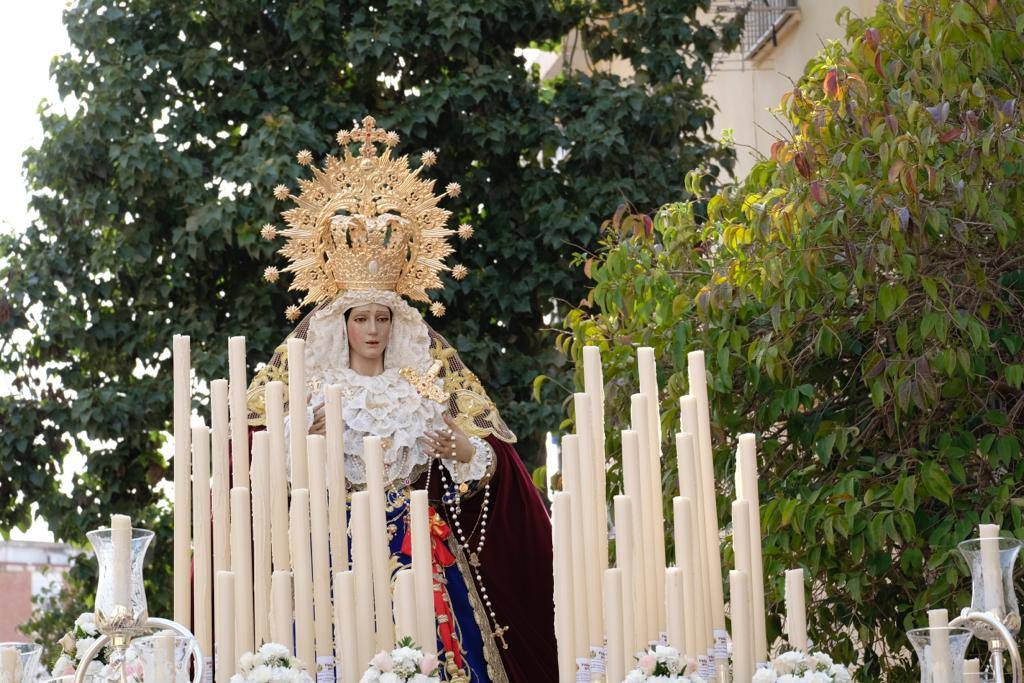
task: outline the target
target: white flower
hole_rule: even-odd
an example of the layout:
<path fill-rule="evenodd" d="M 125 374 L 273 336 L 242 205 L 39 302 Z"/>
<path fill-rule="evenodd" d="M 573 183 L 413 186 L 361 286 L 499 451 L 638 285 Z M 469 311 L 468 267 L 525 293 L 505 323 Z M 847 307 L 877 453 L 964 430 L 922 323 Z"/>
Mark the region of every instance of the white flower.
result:
<path fill-rule="evenodd" d="M 623 683 L 644 683 L 646 678 L 642 671 L 638 669 L 632 669 L 627 675 Z"/>
<path fill-rule="evenodd" d="M 262 659 L 282 658 L 288 658 L 290 655 L 290 650 L 283 645 L 275 643 L 267 643 L 260 647 L 258 654 Z"/>
<path fill-rule="evenodd" d="M 76 643 L 75 656 L 77 660 L 81 661 L 86 653 L 93 645 L 96 641 L 96 638 L 89 637 L 80 639 Z"/>
<path fill-rule="evenodd" d="M 809 683 L 832 683 L 832 680 L 828 673 L 820 671 L 815 672 L 808 672 L 803 679 Z"/>
<path fill-rule="evenodd" d="M 411 683 L 428 683 L 431 679 L 425 675 L 421 673 L 417 673 L 408 681 Z"/>
<path fill-rule="evenodd" d="M 374 669 L 370 667 L 363 675 L 360 680 L 360 683 L 378 683 L 380 680 L 380 674 Z"/>
<path fill-rule="evenodd" d="M 791 674 L 781 675 L 777 680 L 777 683 L 799 683 L 800 679 L 798 676 Z"/>
<path fill-rule="evenodd" d="M 229 680 L 229 683 L 246 683 L 245 680 L 241 674 L 233 674 Z"/>
<path fill-rule="evenodd" d="M 811 666 L 812 669 L 816 669 L 822 667 L 826 669 L 832 666 L 834 662 L 832 658 L 827 653 L 821 652 L 813 652 L 808 658 L 814 662 Z"/>
<path fill-rule="evenodd" d="M 268 683 L 275 678 L 274 675 L 274 671 L 268 666 L 261 664 L 254 667 L 249 673 L 249 680 L 253 683 Z"/>
<path fill-rule="evenodd" d="M 394 672 L 386 672 L 381 675 L 379 679 L 379 683 L 402 683 L 402 679 Z"/>
<path fill-rule="evenodd" d="M 243 671 L 247 671 L 253 668 L 255 664 L 256 656 L 251 652 L 245 652 L 239 659 L 239 666 Z"/>
<path fill-rule="evenodd" d="M 98 636 L 98 630 L 95 623 L 95 615 L 91 612 L 84 612 L 75 620 L 75 626 L 81 629 L 90 636 Z"/>
<path fill-rule="evenodd" d="M 780 655 L 774 660 L 773 665 L 777 674 L 791 674 L 796 672 L 798 668 L 805 664 L 805 655 L 799 651 L 788 651 Z"/>
<path fill-rule="evenodd" d="M 777 679 L 775 672 L 769 668 L 761 668 L 756 671 L 752 679 L 752 683 L 775 683 Z"/>
<path fill-rule="evenodd" d="M 833 664 L 830 668 L 829 672 L 836 683 L 852 683 L 852 676 L 846 666 L 837 664 Z"/>

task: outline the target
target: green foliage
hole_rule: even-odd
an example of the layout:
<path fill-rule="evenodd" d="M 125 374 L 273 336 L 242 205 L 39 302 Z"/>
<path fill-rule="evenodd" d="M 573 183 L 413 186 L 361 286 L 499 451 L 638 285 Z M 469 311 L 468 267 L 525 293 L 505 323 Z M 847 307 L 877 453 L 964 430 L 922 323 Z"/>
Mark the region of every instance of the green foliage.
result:
<path fill-rule="evenodd" d="M 74 541 L 119 510 L 157 524 L 158 482 L 170 476 L 165 456 L 171 407 L 169 343 L 173 332 L 191 335 L 194 367 L 200 378 L 226 376 L 226 335 L 245 334 L 251 363 L 265 360 L 290 326 L 280 313 L 291 302 L 285 281 L 268 287 L 258 275 L 274 259 L 258 228 L 284 207 L 272 198 L 271 187 L 304 174 L 293 153 L 306 147 L 318 155 L 334 150 L 333 134 L 369 112 L 402 137 L 398 152 L 441 151 L 432 178 L 462 183 L 462 197 L 445 203 L 457 222 L 474 224 L 477 237 L 454 257 L 472 270 L 467 280 L 449 283 L 443 298 L 449 314 L 437 325 L 477 373 L 520 438 L 521 453 L 530 462 L 543 458 L 542 438 L 560 408 L 531 401 L 529 381 L 539 373 L 565 373 L 544 316 L 564 314 L 585 292 L 582 274 L 565 267 L 567 245 L 592 246 L 597 222 L 626 195 L 648 210 L 676 197 L 685 171 L 700 163 L 732 163 L 707 135 L 713 107 L 700 91 L 714 52 L 737 41 L 737 25 L 704 26 L 696 18 L 709 0 L 648 0 L 624 6 L 615 0 L 521 1 L 392 0 L 385 3 L 265 0 L 253 3 L 182 0 L 78 0 L 64 13 L 73 51 L 54 59 L 52 70 L 62 96 L 78 102 L 73 112 L 42 109 L 43 143 L 26 153 L 26 173 L 37 218 L 24 232 L 0 237 L 0 371 L 14 377 L 11 395 L 0 397 L 0 529 L 28 525 L 32 502 L 59 537 Z M 527 68 L 516 48 L 554 44 L 569 33 L 584 62 L 631 63 L 638 77 L 627 80 L 603 68 L 567 70 L 549 82 Z M 58 495 L 57 475 L 71 450 L 88 457 L 83 471 L 73 473 L 69 495 Z M 153 601 L 162 606 L 170 583 L 162 583 Z"/>
<path fill-rule="evenodd" d="M 861 679 L 913 680 L 903 630 L 926 623 L 924 609 L 967 605 L 969 586 L 955 547 L 982 521 L 996 522 L 1020 538 L 1024 426 L 1024 235 L 1024 129 L 1020 108 L 1024 74 L 1024 1 L 976 2 L 913 0 L 880 4 L 873 18 L 847 18 L 847 44 L 828 44 L 782 103 L 780 113 L 794 130 L 742 183 L 704 200 L 666 205 L 656 214 L 650 233 L 644 216 L 620 212 L 607 223 L 599 253 L 585 264 L 594 281 L 587 305 L 571 313 L 562 346 L 577 360 L 584 344 L 599 344 L 605 360 L 610 416 L 628 419 L 628 394 L 636 388 L 634 344 L 654 345 L 660 362 L 664 434 L 679 430 L 676 398 L 687 391 L 686 353 L 705 349 L 712 405 L 720 519 L 727 522 L 736 435 L 749 431 L 759 435 L 763 528 L 771 611 L 782 613 L 782 570 L 803 565 L 812 579 L 811 638 L 842 661 L 862 660 Z M 666 460 L 668 495 L 675 495 L 676 465 Z M 687 188 L 699 194 L 702 177 L 694 174 Z M 780 618 L 773 615 L 769 629 L 778 635 Z"/>

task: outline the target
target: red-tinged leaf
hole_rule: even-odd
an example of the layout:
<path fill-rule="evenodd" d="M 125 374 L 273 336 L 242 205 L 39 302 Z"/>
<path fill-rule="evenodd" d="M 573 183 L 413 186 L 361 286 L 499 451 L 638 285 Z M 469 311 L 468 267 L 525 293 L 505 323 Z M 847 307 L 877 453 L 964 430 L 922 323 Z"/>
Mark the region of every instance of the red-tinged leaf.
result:
<path fill-rule="evenodd" d="M 916 183 L 916 174 L 913 167 L 907 166 L 901 174 L 901 183 L 903 186 L 905 191 L 912 197 L 916 197 L 918 193 L 918 189 Z"/>
<path fill-rule="evenodd" d="M 798 152 L 794 157 L 794 163 L 801 176 L 808 179 L 811 177 L 811 170 L 810 165 L 806 157 L 802 152 Z"/>
<path fill-rule="evenodd" d="M 890 167 L 888 173 L 888 179 L 890 183 L 894 183 L 898 181 L 901 173 L 906 164 L 906 162 L 901 159 L 897 159 Z"/>
<path fill-rule="evenodd" d="M 865 31 L 864 37 L 864 41 L 870 46 L 872 50 L 877 50 L 880 43 L 880 33 L 877 28 L 870 28 Z"/>
<path fill-rule="evenodd" d="M 874 67 L 879 76 L 885 79 L 886 75 L 883 68 L 880 52 L 876 52 L 874 59 Z"/>
<path fill-rule="evenodd" d="M 649 215 L 643 213 L 642 219 L 645 236 L 649 238 L 653 235 L 653 221 Z"/>
<path fill-rule="evenodd" d="M 933 191 L 934 192 L 937 188 L 937 173 L 935 169 L 931 166 L 927 166 L 926 169 L 928 180 L 927 182 L 929 191 Z"/>
<path fill-rule="evenodd" d="M 620 204 L 617 208 L 613 215 L 612 220 L 612 226 L 615 231 L 618 232 L 624 215 L 627 209 L 627 204 Z"/>
<path fill-rule="evenodd" d="M 593 258 L 588 258 L 585 262 L 583 270 L 586 277 L 588 278 L 592 278 Z"/>
<path fill-rule="evenodd" d="M 784 149 L 786 145 L 785 141 L 777 140 L 771 145 L 770 152 L 770 158 L 774 161 L 778 161 L 780 157 L 781 153 Z"/>
<path fill-rule="evenodd" d="M 962 135 L 963 129 L 958 127 L 949 130 L 945 132 L 939 137 L 939 141 L 943 143 L 947 143 L 957 139 Z"/>
<path fill-rule="evenodd" d="M 885 117 L 886 122 L 893 134 L 898 134 L 898 124 L 897 120 L 895 116 L 890 114 Z"/>
<path fill-rule="evenodd" d="M 834 99 L 838 99 L 840 90 L 838 80 L 838 74 L 837 69 L 832 68 L 826 75 L 823 84 L 823 88 L 826 95 Z"/>
<path fill-rule="evenodd" d="M 810 184 L 810 192 L 815 201 L 820 205 L 826 204 L 828 200 L 828 196 L 819 181 L 815 181 Z"/>

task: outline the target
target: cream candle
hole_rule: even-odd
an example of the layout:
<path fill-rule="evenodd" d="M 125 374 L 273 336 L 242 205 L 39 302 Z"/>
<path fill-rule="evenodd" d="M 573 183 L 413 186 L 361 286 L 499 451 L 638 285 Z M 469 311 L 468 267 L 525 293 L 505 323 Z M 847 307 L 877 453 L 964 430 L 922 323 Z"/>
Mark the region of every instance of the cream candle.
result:
<path fill-rule="evenodd" d="M 112 572 L 113 605 L 132 608 L 131 600 L 132 588 L 131 555 L 131 546 L 132 532 L 131 519 L 128 515 L 114 514 L 111 518 Z"/>
<path fill-rule="evenodd" d="M 932 683 L 951 683 L 953 679 L 953 669 L 950 648 L 948 613 L 946 609 L 928 610 L 932 664 Z"/>
<path fill-rule="evenodd" d="M 271 530 L 269 464 L 269 441 L 267 433 L 263 430 L 254 433 L 253 438 L 251 479 L 252 483 L 253 575 L 254 641 L 257 648 L 264 643 L 270 642 L 270 630 L 269 625 L 271 581 Z"/>
<path fill-rule="evenodd" d="M 290 653 L 294 651 L 293 625 L 293 608 L 292 579 L 291 572 L 284 570 L 274 570 L 272 574 L 271 587 L 272 598 L 271 615 L 271 641 L 286 647 Z"/>
<path fill-rule="evenodd" d="M 806 611 L 805 602 L 804 573 L 802 567 L 785 571 L 786 630 L 790 646 L 795 650 L 807 652 L 808 648 Z"/>
<path fill-rule="evenodd" d="M 215 588 L 215 609 L 214 613 L 215 623 L 215 683 L 230 683 L 230 679 L 237 671 L 238 658 L 236 657 L 234 625 L 235 621 L 234 599 L 235 591 L 234 574 L 230 571 L 218 571 L 216 575 Z"/>
<path fill-rule="evenodd" d="M 662 497 L 662 457 L 659 391 L 654 351 L 653 347 L 639 347 L 637 351 L 638 370 L 640 391 L 647 399 L 647 430 L 648 444 L 647 453 L 649 461 L 648 474 L 650 478 L 651 508 L 653 531 L 653 557 L 651 562 L 655 579 L 655 597 L 658 610 L 657 635 L 666 628 L 666 586 L 666 560 L 663 531 L 665 524 Z"/>
<path fill-rule="evenodd" d="M 411 492 L 410 510 L 412 541 L 412 568 L 415 586 L 416 624 L 416 640 L 427 654 L 437 654 L 433 582 L 433 561 L 431 551 L 428 492 L 422 489 Z"/>
<path fill-rule="evenodd" d="M 419 645 L 417 624 L 415 578 L 412 569 L 401 569 L 396 572 L 394 586 L 394 611 L 396 642 L 407 637 L 412 639 Z"/>
<path fill-rule="evenodd" d="M 985 610 L 994 613 L 1000 618 L 1004 617 L 1005 609 L 1003 594 L 1003 582 L 999 549 L 1000 526 L 993 524 L 980 524 L 979 528 L 980 548 L 982 571 L 983 594 L 985 602 Z"/>
<path fill-rule="evenodd" d="M 229 443 L 228 381 L 221 379 L 211 381 L 211 428 L 212 432 L 211 451 L 212 474 L 213 558 L 214 572 L 231 570 L 230 496 L 231 480 L 228 449 Z"/>
<path fill-rule="evenodd" d="M 288 507 L 289 485 L 288 471 L 284 427 L 284 384 L 279 381 L 267 382 L 265 389 L 266 421 L 266 430 L 269 440 L 269 464 L 271 496 L 270 500 L 272 561 L 274 570 L 289 570 L 291 566 L 289 542 L 289 511 Z"/>
<path fill-rule="evenodd" d="M 0 650 L 0 671 L 3 675 L 3 680 L 13 683 L 20 683 L 21 676 L 20 673 L 21 668 L 20 657 L 18 650 L 12 647 L 2 647 Z"/>
<path fill-rule="evenodd" d="M 230 493 L 230 501 L 232 522 L 231 527 L 231 570 L 234 576 L 235 594 L 234 602 L 235 618 L 235 651 L 243 653 L 254 651 L 254 629 L 251 528 L 251 516 L 249 490 L 241 487 L 233 487 Z"/>
<path fill-rule="evenodd" d="M 695 531 L 692 501 L 685 497 L 675 497 L 673 501 L 676 565 L 681 571 L 681 587 L 683 611 L 683 626 L 684 642 L 679 645 L 682 653 L 695 658 L 706 653 L 707 643 L 698 636 L 704 625 L 704 620 L 702 615 L 703 601 L 699 600 L 695 580 L 696 574 Z"/>
<path fill-rule="evenodd" d="M 666 607 L 668 644 L 681 652 L 685 652 L 685 620 L 684 616 L 685 606 L 683 596 L 683 575 L 681 567 L 668 567 L 666 571 Z"/>
<path fill-rule="evenodd" d="M 393 648 L 395 641 L 394 626 L 392 616 L 392 602 L 390 560 L 390 551 L 387 541 L 387 525 L 385 503 L 385 485 L 383 473 L 383 455 L 380 437 L 364 437 L 364 462 L 366 470 L 366 489 L 369 494 L 370 508 L 370 524 L 374 605 L 377 627 L 376 646 L 378 650 Z"/>
<path fill-rule="evenodd" d="M 156 683 L 172 683 L 176 678 L 177 668 L 175 659 L 175 635 L 173 631 L 164 631 L 157 634 L 154 638 L 154 678 Z"/>
<path fill-rule="evenodd" d="M 595 523 L 599 533 L 597 555 L 597 560 L 601 575 L 608 566 L 609 559 L 608 544 L 608 520 L 606 470 L 605 422 L 604 405 L 605 395 L 600 350 L 595 346 L 587 346 L 583 348 L 584 370 L 584 389 L 591 402 L 591 421 L 593 457 L 595 464 L 595 487 L 597 494 Z"/>
<path fill-rule="evenodd" d="M 625 637 L 622 618 L 623 598 L 623 579 L 622 570 L 618 568 L 610 568 L 604 571 L 604 599 L 605 629 L 607 640 L 606 680 L 618 682 L 624 680 L 626 669 L 626 658 L 624 649 Z"/>
<path fill-rule="evenodd" d="M 349 552 L 347 534 L 346 482 L 344 466 L 344 448 L 341 391 L 342 387 L 338 385 L 329 385 L 325 392 L 326 469 L 327 475 L 329 518 L 329 531 L 332 542 L 330 546 L 332 568 L 336 571 L 346 571 L 349 567 Z"/>
<path fill-rule="evenodd" d="M 577 435 L 564 435 L 561 441 L 561 449 L 564 492 L 570 496 L 572 533 L 571 541 L 573 573 L 576 577 L 573 584 L 576 597 L 573 601 L 574 617 L 575 657 L 580 658 L 588 657 L 590 642 L 590 626 L 589 601 L 583 598 L 586 590 L 586 554 L 584 524 L 583 519 L 585 512 L 582 502 L 581 487 L 580 458 Z M 577 583 L 582 577 L 582 587 Z"/>
<path fill-rule="evenodd" d="M 288 390 L 288 400 L 290 431 L 290 448 L 292 468 L 291 481 L 293 488 L 307 488 L 308 484 L 307 462 L 305 449 L 307 432 L 307 401 L 305 367 L 305 340 L 293 337 L 287 340 Z"/>
<path fill-rule="evenodd" d="M 753 650 L 750 604 L 749 575 L 744 571 L 733 570 L 729 572 L 733 651 L 733 681 L 750 681 L 753 675 L 755 666 Z"/>
<path fill-rule="evenodd" d="M 365 623 L 359 626 L 356 621 L 355 579 L 353 571 L 343 571 L 334 573 L 334 625 L 335 649 L 338 659 L 338 683 L 357 683 L 367 663 L 359 661 L 357 627 L 366 628 Z"/>
<path fill-rule="evenodd" d="M 331 657 L 333 650 L 332 626 L 333 614 L 331 603 L 330 586 L 329 515 L 328 511 L 325 439 L 323 435 L 308 435 L 307 440 L 307 459 L 308 463 L 311 540 L 314 599 L 314 626 L 316 658 Z"/>
<path fill-rule="evenodd" d="M 755 435 L 747 433 L 739 436 L 738 441 L 735 483 L 737 498 L 748 501 L 750 555 L 751 595 L 754 632 L 754 653 L 757 662 L 768 662 L 765 595 L 760 520 L 760 506 Z"/>
<path fill-rule="evenodd" d="M 696 351 L 688 353 L 688 362 L 689 394 L 695 398 L 698 428 L 696 437 L 699 468 L 703 525 L 703 543 L 708 550 L 706 571 L 709 581 L 711 604 L 712 625 L 714 629 L 721 630 L 725 628 L 724 603 L 718 523 L 715 496 L 713 455 L 710 431 L 710 412 L 706 379 L 706 371 L 703 351 Z"/>
<path fill-rule="evenodd" d="M 370 513 L 370 500 L 368 491 L 361 491 L 352 493 L 350 522 L 352 545 L 351 554 L 355 587 L 357 639 L 360 667 L 368 664 L 376 650 L 376 634 L 373 592 L 374 588 L 372 566 Z"/>
<path fill-rule="evenodd" d="M 295 631 L 296 651 L 299 659 L 308 671 L 315 672 L 316 661 L 315 656 L 314 607 L 314 593 L 312 580 L 309 493 L 307 489 L 299 488 L 292 490 L 291 511 L 291 553 L 293 561 L 293 572 L 295 603 Z"/>
<path fill-rule="evenodd" d="M 248 432 L 248 410 L 246 397 L 247 385 L 245 336 L 240 336 L 229 337 L 229 393 L 231 448 L 233 485 L 251 489 L 249 478 L 250 458 Z"/>
<path fill-rule="evenodd" d="M 191 623 L 192 594 L 191 571 L 191 475 L 191 433 L 190 429 L 191 407 L 191 380 L 190 337 L 175 334 L 172 340 L 173 394 L 174 482 L 173 543 L 173 615 L 176 622 L 187 624 Z"/>
<path fill-rule="evenodd" d="M 205 426 L 192 427 L 193 493 L 193 519 L 207 522 L 195 525 L 194 544 L 194 584 L 195 606 L 193 629 L 201 650 L 206 657 L 213 652 L 213 584 L 212 545 L 210 485 L 210 429 Z"/>
<path fill-rule="evenodd" d="M 964 683 L 978 683 L 980 680 L 980 660 L 976 658 L 965 659 L 963 669 L 963 677 Z"/>
<path fill-rule="evenodd" d="M 558 663 L 558 679 L 560 683 L 571 683 L 575 680 L 577 639 L 575 635 L 576 619 L 573 584 L 572 495 L 565 491 L 558 491 L 554 493 L 552 504 L 552 519 L 555 621 Z"/>
<path fill-rule="evenodd" d="M 648 396 L 638 393 L 631 396 L 631 428 L 637 435 L 640 488 L 641 498 L 632 498 L 638 507 L 633 513 L 639 515 L 640 531 L 638 538 L 643 545 L 644 551 L 638 558 L 643 575 L 644 598 L 645 602 L 644 641 L 641 646 L 646 646 L 648 642 L 657 640 L 664 627 L 660 617 L 663 609 L 659 604 L 658 596 L 663 594 L 663 587 L 659 588 L 664 579 L 664 574 L 658 577 L 656 545 L 663 542 L 663 527 L 656 527 L 657 515 L 655 511 L 661 505 L 660 488 L 656 492 L 652 486 L 653 476 L 651 471 L 654 458 L 650 452 L 651 437 L 648 416 Z"/>
<path fill-rule="evenodd" d="M 642 589 L 638 584 L 636 578 L 636 570 L 638 550 L 635 540 L 637 538 L 633 512 L 632 498 L 626 495 L 617 495 L 613 498 L 616 544 L 616 563 L 622 574 L 623 597 L 622 608 L 623 634 L 624 638 L 623 645 L 624 656 L 627 664 L 633 661 L 633 656 L 640 650 L 646 648 L 641 619 L 643 614 L 638 616 L 637 612 L 643 610 L 644 603 Z M 626 441 L 626 432 L 623 432 L 624 449 Z"/>
<path fill-rule="evenodd" d="M 597 463 L 594 457 L 591 406 L 590 397 L 584 393 L 575 393 L 574 398 L 574 411 L 576 422 L 576 446 L 578 451 L 579 473 L 579 484 L 582 536 L 585 557 L 589 559 L 582 567 L 588 598 L 588 639 L 591 647 L 601 647 L 603 643 L 603 605 L 601 567 L 596 558 L 600 550 L 596 511 L 597 505 L 596 475 Z"/>
<path fill-rule="evenodd" d="M 696 631 L 695 636 L 698 649 L 693 652 L 692 656 L 705 655 L 713 643 L 713 622 L 711 604 L 710 578 L 708 571 L 710 549 L 703 544 L 702 507 L 701 503 L 703 491 L 699 474 L 699 458 L 696 451 L 695 433 L 697 428 L 695 399 L 686 395 L 680 401 L 682 431 L 677 434 L 677 460 L 680 490 L 684 498 L 688 498 L 692 505 L 693 540 L 686 546 L 693 555 L 693 580 L 695 588 L 694 609 Z"/>

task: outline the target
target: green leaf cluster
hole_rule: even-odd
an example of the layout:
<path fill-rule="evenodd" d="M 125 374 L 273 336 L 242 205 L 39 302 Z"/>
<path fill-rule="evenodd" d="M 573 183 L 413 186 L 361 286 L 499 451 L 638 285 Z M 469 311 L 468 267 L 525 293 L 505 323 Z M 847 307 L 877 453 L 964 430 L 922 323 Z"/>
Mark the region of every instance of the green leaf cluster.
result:
<path fill-rule="evenodd" d="M 585 344 L 598 344 L 604 356 L 610 415 L 628 421 L 628 400 L 637 385 L 634 345 L 654 345 L 659 360 L 666 453 L 678 428 L 677 398 L 687 391 L 686 354 L 697 348 L 706 351 L 721 521 L 727 523 L 736 437 L 744 431 L 758 434 L 766 576 L 769 582 L 770 636 L 779 634 L 783 569 L 803 565 L 812 579 L 811 638 L 840 661 L 861 661 L 861 678 L 911 681 L 916 665 L 908 659 L 904 630 L 926 624 L 925 609 L 939 606 L 955 611 L 968 602 L 967 572 L 955 548 L 981 522 L 1000 522 L 1006 533 L 1024 537 L 1021 515 L 1024 425 L 1024 137 L 1024 1 L 903 0 L 879 5 L 875 15 L 861 20 L 845 13 L 846 42 L 829 44 L 811 62 L 777 111 L 793 130 L 742 183 L 707 197 L 663 206 L 652 219 L 622 211 L 605 225 L 600 252 L 585 265 L 594 282 L 586 304 L 570 314 L 563 346 L 577 361 Z M 675 463 L 666 458 L 666 496 L 676 495 Z M 687 183 L 693 195 L 701 194 L 704 178 L 696 172 Z"/>
<path fill-rule="evenodd" d="M 476 236 L 453 256 L 472 271 L 466 280 L 448 282 L 442 297 L 449 313 L 436 325 L 477 373 L 520 440 L 520 452 L 531 463 L 543 459 L 543 436 L 561 407 L 532 401 L 529 381 L 541 372 L 567 379 L 547 321 L 560 318 L 586 293 L 583 275 L 566 266 L 573 249 L 594 246 L 600 219 L 626 196 L 648 210 L 677 197 L 684 173 L 699 162 L 727 168 L 733 156 L 708 136 L 713 107 L 701 90 L 715 51 L 736 43 L 736 23 L 705 24 L 697 16 L 709 0 L 570 0 L 552 3 L 539 0 L 389 0 L 379 3 L 315 0 L 124 0 L 76 0 L 63 14 L 73 50 L 52 60 L 51 72 L 69 108 L 41 106 L 43 142 L 24 156 L 35 219 L 26 229 L 0 236 L 0 376 L 13 378 L 11 390 L 0 397 L 0 529 L 28 526 L 32 504 L 60 538 L 76 541 L 114 512 L 127 512 L 154 525 L 165 511 L 155 485 L 169 477 L 167 432 L 172 411 L 168 346 L 173 332 L 190 335 L 197 377 L 226 377 L 226 337 L 244 333 L 252 366 L 266 359 L 291 327 L 281 313 L 295 298 L 283 280 L 271 287 L 258 275 L 276 260 L 258 231 L 285 207 L 272 198 L 273 185 L 306 175 L 293 153 L 310 148 L 316 157 L 335 151 L 334 134 L 370 113 L 401 136 L 399 154 L 438 150 L 439 162 L 430 174 L 442 186 L 458 180 L 463 194 L 445 203 L 455 222 L 475 225 Z M 576 58 L 552 80 L 527 67 L 521 48 L 556 45 L 565 37 Z M 81 471 L 62 473 L 65 456 L 74 450 L 87 458 Z M 152 594 L 155 614 L 166 614 L 169 582 Z M 58 493 L 61 474 L 71 482 L 66 494 Z"/>

